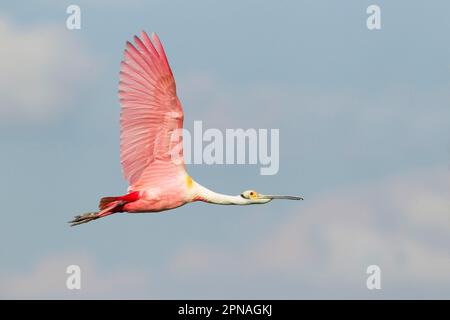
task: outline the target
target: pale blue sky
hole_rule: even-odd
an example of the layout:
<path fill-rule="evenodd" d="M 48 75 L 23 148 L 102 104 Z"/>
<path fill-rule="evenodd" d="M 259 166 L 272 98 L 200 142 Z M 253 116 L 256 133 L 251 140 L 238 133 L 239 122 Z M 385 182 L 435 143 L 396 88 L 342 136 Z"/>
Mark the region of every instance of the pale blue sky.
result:
<path fill-rule="evenodd" d="M 0 138 L 2 153 L 0 160 L 2 219 L 0 226 L 0 297 L 127 298 L 450 298 L 450 236 L 449 187 L 450 85 L 449 2 L 435 0 L 431 6 L 422 1 L 242 1 L 137 1 L 109 2 L 103 1 L 45 1 L 0 3 L 0 68 Z M 202 184 L 222 192 L 236 194 L 250 188 L 269 193 L 303 194 L 304 203 L 273 202 L 265 206 L 221 207 L 196 203 L 159 215 L 118 215 L 72 229 L 65 223 L 74 215 L 95 209 L 100 196 L 122 194 L 126 189 L 119 162 L 119 106 L 117 96 L 118 70 L 125 42 L 143 29 L 157 32 L 164 44 L 185 111 L 185 126 L 191 128 L 194 120 L 202 120 L 205 127 L 232 128 L 280 128 L 280 172 L 274 176 L 259 176 L 259 166 L 189 166 L 191 175 Z M 74 293 L 65 289 L 65 266 L 78 263 L 87 272 L 82 291 Z M 365 268 L 370 264 L 379 264 L 383 273 L 383 290 L 374 293 L 365 289 Z M 82 11 L 82 30 L 69 31 L 65 28 L 66 8 L 70 4 L 79 4 Z M 370 31 L 366 28 L 366 7 L 371 4 L 381 5 L 382 30 Z"/>

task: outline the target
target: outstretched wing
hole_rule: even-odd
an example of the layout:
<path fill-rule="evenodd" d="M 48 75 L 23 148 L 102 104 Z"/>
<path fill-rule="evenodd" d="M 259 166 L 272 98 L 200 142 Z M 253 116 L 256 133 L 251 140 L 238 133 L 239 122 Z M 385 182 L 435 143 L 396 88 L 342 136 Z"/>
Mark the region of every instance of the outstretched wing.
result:
<path fill-rule="evenodd" d="M 134 37 L 135 45 L 127 41 L 120 72 L 119 93 L 121 108 L 121 117 L 120 154 L 123 171 L 130 186 L 155 183 L 160 178 L 173 176 L 181 170 L 185 170 L 182 154 L 182 142 L 181 131 L 183 123 L 183 111 L 176 93 L 176 84 L 162 45 L 156 34 L 152 33 L 152 41 L 143 30 L 140 40 L 137 36 Z"/>

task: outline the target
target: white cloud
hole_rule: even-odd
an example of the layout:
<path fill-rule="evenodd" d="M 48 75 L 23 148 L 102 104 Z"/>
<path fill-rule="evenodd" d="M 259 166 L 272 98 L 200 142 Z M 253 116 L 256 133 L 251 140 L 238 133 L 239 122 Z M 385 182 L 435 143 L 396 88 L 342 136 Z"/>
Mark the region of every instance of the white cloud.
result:
<path fill-rule="evenodd" d="M 0 40 L 2 44 L 2 50 L 0 50 L 0 84 L 0 117 L 1 121 L 25 122 L 42 121 L 52 118 L 67 107 L 70 103 L 71 99 L 75 98 L 82 88 L 87 88 L 94 73 L 92 69 L 93 63 L 91 58 L 77 36 L 65 29 L 64 22 L 57 26 L 47 26 L 39 25 L 31 27 L 19 27 L 10 20 L 0 17 Z"/>
<path fill-rule="evenodd" d="M 186 246 L 172 261 L 172 273 L 183 278 L 191 278 L 197 283 L 202 283 L 202 279 L 211 279 L 218 276 L 251 283 L 270 282 L 276 287 L 277 283 L 300 283 L 306 287 L 320 289 L 317 297 L 330 297 L 332 292 L 339 292 L 336 296 L 348 295 L 356 297 L 369 292 L 365 289 L 366 267 L 372 264 L 378 264 L 382 269 L 383 293 L 388 297 L 394 296 L 398 298 L 424 295 L 428 293 L 434 297 L 449 298 L 441 293 L 450 290 L 450 256 L 447 251 L 450 245 L 449 174 L 447 168 L 437 168 L 396 177 L 385 178 L 373 183 L 343 189 L 305 201 L 280 224 L 275 226 L 255 243 L 242 244 L 241 248 L 233 250 L 222 247 Z M 295 298 L 300 291 L 305 297 L 305 291 L 300 289 L 296 292 L 265 291 L 265 298 L 283 295 Z M 240 294 L 255 295 L 250 286 L 242 284 Z"/>
<path fill-rule="evenodd" d="M 128 268 L 102 269 L 91 257 L 85 254 L 75 254 L 60 254 L 44 258 L 40 261 L 30 270 L 14 271 L 12 272 L 0 271 L 0 298 L 15 299 L 51 299 L 55 298 L 76 299 L 88 299 L 147 298 L 151 298 L 149 291 L 151 284 L 148 273 L 134 268 Z M 68 275 L 65 269 L 70 265 L 78 265 L 81 269 L 81 290 L 70 290 L 66 288 L 66 282 Z"/>

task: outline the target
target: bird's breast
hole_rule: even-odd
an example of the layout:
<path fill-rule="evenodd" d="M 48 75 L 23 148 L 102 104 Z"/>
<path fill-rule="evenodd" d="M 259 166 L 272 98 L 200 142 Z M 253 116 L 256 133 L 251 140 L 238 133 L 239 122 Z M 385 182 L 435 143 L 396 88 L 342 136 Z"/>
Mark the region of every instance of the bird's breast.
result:
<path fill-rule="evenodd" d="M 156 212 L 173 209 L 183 205 L 188 202 L 184 192 L 180 190 L 173 190 L 150 189 L 142 191 L 140 199 L 134 202 L 128 203 L 124 206 L 124 211 L 129 212 L 135 213 L 146 212 Z"/>

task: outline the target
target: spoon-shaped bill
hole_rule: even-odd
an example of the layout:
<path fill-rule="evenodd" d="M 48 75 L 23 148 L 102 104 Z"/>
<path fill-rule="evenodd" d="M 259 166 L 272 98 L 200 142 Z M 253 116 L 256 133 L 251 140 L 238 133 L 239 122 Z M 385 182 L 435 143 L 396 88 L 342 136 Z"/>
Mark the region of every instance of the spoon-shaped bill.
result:
<path fill-rule="evenodd" d="M 279 199 L 296 200 L 304 200 L 303 197 L 296 196 L 282 195 L 260 195 L 260 198 L 265 199 Z"/>

